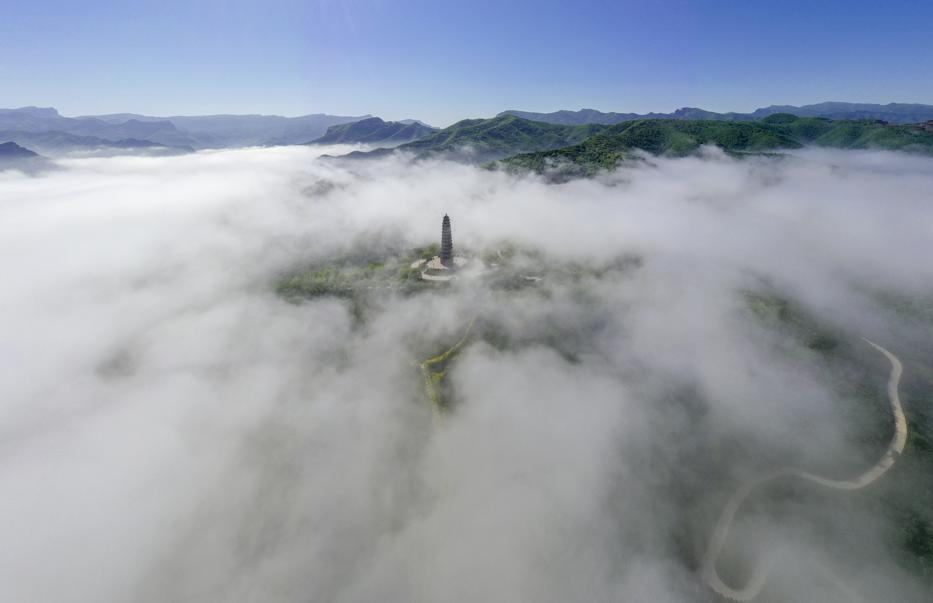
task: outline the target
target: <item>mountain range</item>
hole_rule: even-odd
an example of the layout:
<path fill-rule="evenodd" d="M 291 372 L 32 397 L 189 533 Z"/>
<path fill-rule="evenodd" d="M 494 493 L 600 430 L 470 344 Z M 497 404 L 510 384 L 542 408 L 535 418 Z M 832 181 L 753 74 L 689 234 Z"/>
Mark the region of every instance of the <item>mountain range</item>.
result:
<path fill-rule="evenodd" d="M 567 125 L 601 124 L 606 125 L 643 119 L 713 120 L 732 121 L 754 121 L 778 113 L 785 113 L 803 117 L 826 117 L 832 119 L 877 119 L 896 124 L 918 123 L 933 120 L 933 105 L 900 103 L 876 104 L 837 102 L 825 102 L 803 106 L 775 105 L 757 109 L 750 113 L 718 113 L 690 107 L 685 107 L 670 113 L 650 113 L 646 114 L 626 113 L 606 113 L 591 109 L 582 109 L 578 111 L 561 110 L 549 113 L 541 113 L 513 110 L 504 111 L 498 115 L 513 115 L 527 119 L 549 123 Z"/>
<path fill-rule="evenodd" d="M 227 115 L 156 117 L 133 114 L 116 114 L 93 116 L 63 117 L 53 108 L 24 107 L 17 109 L 0 109 L 0 142 L 11 141 L 50 155 L 97 148 L 145 148 L 164 147 L 182 152 L 208 148 L 223 148 L 266 145 L 301 144 L 324 135 L 329 126 L 358 121 L 371 116 L 336 116 L 324 114 L 314 114 L 291 118 L 278 116 L 254 115 Z"/>
<path fill-rule="evenodd" d="M 849 149 L 881 149 L 933 154 L 933 123 L 905 125 L 889 124 L 875 119 L 835 120 L 823 117 L 801 117 L 787 113 L 775 113 L 758 120 L 719 120 L 649 119 L 629 120 L 612 125 L 567 125 L 528 120 L 511 114 L 503 114 L 491 119 L 464 120 L 419 140 L 390 149 L 350 153 L 349 158 L 377 157 L 396 152 L 410 153 L 418 158 L 441 157 L 478 163 L 500 161 L 499 165 L 511 170 L 553 171 L 556 167 L 570 175 L 588 175 L 600 169 L 610 169 L 625 160 L 638 158 L 644 153 L 669 156 L 682 156 L 694 153 L 705 145 L 714 145 L 731 154 L 763 153 L 813 146 Z"/>
<path fill-rule="evenodd" d="M 0 110 L 0 142 L 12 142 L 47 156 L 77 153 L 111 154 L 122 153 L 164 154 L 189 152 L 201 149 L 315 143 L 361 143 L 399 148 L 419 156 L 443 154 L 478 163 L 508 158 L 519 154 L 545 153 L 586 143 L 590 147 L 603 139 L 588 140 L 599 134 L 614 135 L 605 128 L 654 120 L 658 122 L 714 122 L 767 124 L 764 120 L 775 115 L 789 115 L 809 119 L 860 120 L 866 123 L 851 127 L 871 134 L 860 134 L 851 139 L 841 136 L 834 144 L 856 148 L 867 147 L 917 149 L 926 147 L 916 140 L 914 129 L 896 130 L 899 125 L 923 122 L 933 120 L 933 105 L 909 104 L 868 104 L 831 102 L 800 106 L 773 105 L 747 113 L 718 113 L 687 107 L 668 113 L 606 113 L 590 109 L 541 113 L 510 110 L 490 119 L 466 119 L 440 130 L 413 119 L 391 122 L 372 116 L 342 116 L 314 114 L 291 118 L 271 115 L 222 115 L 157 117 L 128 113 L 73 117 L 62 116 L 53 108 L 28 107 Z M 802 144 L 828 144 L 831 136 L 824 131 L 820 136 L 793 139 Z M 665 124 L 670 141 L 687 131 Z M 368 153 L 356 152 L 352 156 L 377 156 L 392 151 L 381 149 Z M 805 122 L 807 127 L 822 130 L 823 126 L 815 122 Z M 534 164 L 535 160 L 527 158 L 513 162 Z M 670 153 L 681 147 L 674 145 L 661 151 Z M 647 126 L 643 125 L 628 133 L 628 137 Z M 844 126 L 836 125 L 834 131 L 841 132 Z"/>

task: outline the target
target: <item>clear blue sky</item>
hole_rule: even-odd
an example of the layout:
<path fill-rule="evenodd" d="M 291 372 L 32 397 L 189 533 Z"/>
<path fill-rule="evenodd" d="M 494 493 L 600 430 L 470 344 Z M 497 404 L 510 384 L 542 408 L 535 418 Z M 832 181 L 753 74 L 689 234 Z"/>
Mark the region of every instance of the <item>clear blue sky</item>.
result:
<path fill-rule="evenodd" d="M 650 1 L 646 0 L 521 2 L 474 0 L 159 0 L 0 0 L 0 106 L 51 105 L 68 115 L 129 111 L 148 114 L 267 113 L 294 115 L 315 112 L 342 114 L 372 113 L 390 119 L 414 117 L 442 126 L 464 117 L 489 116 L 508 108 L 543 111 L 589 107 L 610 111 L 668 111 L 683 106 L 743 111 L 770 104 L 800 104 L 830 100 L 933 103 L 933 0 L 845 1 Z"/>

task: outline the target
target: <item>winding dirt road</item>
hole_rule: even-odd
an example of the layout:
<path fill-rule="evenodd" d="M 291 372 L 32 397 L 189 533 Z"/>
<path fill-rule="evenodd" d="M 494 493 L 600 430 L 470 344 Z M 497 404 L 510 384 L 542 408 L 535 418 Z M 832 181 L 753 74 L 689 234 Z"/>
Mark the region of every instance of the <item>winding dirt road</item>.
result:
<path fill-rule="evenodd" d="M 432 366 L 446 361 L 451 357 L 459 352 L 468 339 L 476 320 L 475 314 L 471 319 L 461 339 L 444 352 L 433 357 L 423 360 L 418 365 L 422 373 L 424 381 L 426 394 L 431 404 L 434 419 L 436 426 L 441 424 L 443 413 L 434 375 L 431 369 Z"/>
<path fill-rule="evenodd" d="M 863 488 L 873 483 L 887 472 L 904 449 L 907 437 L 907 423 L 899 398 L 898 387 L 902 372 L 902 364 L 896 356 L 881 346 L 863 338 L 869 344 L 886 356 L 892 366 L 888 386 L 888 394 L 895 421 L 895 433 L 886 451 L 876 464 L 860 475 L 849 480 L 832 480 L 792 467 L 784 467 L 749 481 L 740 486 L 727 502 L 714 529 L 702 562 L 702 578 L 716 592 L 726 598 L 738 601 L 750 601 L 760 593 L 776 560 L 773 556 L 757 565 L 747 583 L 741 587 L 732 587 L 724 583 L 718 573 L 716 566 L 735 515 L 746 499 L 754 490 L 763 484 L 780 478 L 795 477 L 833 489 L 850 491 Z"/>

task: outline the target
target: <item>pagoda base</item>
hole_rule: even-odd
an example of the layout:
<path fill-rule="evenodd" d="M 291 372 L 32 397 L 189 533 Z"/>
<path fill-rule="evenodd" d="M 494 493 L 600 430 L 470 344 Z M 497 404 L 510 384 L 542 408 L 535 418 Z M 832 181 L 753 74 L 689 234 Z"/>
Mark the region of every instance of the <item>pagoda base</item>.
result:
<path fill-rule="evenodd" d="M 453 265 L 444 265 L 441 261 L 440 256 L 435 256 L 423 264 L 423 269 L 421 273 L 421 279 L 427 281 L 443 282 L 456 279 L 458 270 L 465 267 L 470 263 L 469 259 L 463 256 L 454 256 L 453 261 Z"/>

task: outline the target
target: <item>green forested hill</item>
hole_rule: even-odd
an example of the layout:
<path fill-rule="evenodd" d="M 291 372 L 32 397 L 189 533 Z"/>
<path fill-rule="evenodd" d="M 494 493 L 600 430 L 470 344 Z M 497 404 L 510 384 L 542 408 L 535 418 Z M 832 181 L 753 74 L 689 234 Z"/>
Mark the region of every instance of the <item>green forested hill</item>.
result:
<path fill-rule="evenodd" d="M 833 120 L 815 117 L 798 117 L 787 114 L 775 114 L 761 120 L 761 123 L 782 127 L 790 134 L 805 144 L 836 148 L 900 150 L 927 153 L 933 151 L 933 131 L 921 125 L 891 125 L 875 120 Z"/>
<path fill-rule="evenodd" d="M 576 145 L 548 151 L 521 154 L 502 161 L 509 169 L 542 171 L 549 167 L 560 167 L 570 173 L 591 173 L 600 169 L 611 169 L 640 150 L 655 155 L 682 156 L 695 152 L 703 145 L 715 145 L 730 153 L 754 153 L 798 148 L 809 145 L 849 149 L 873 149 L 898 150 L 933 154 L 933 132 L 916 125 L 890 125 L 874 120 L 835 121 L 824 118 L 802 118 L 787 114 L 776 114 L 754 122 L 738 122 L 699 120 L 694 121 L 661 119 L 641 120 L 614 125 Z"/>
<path fill-rule="evenodd" d="M 487 161 L 525 152 L 544 151 L 574 145 L 605 129 L 603 125 L 568 126 L 532 121 L 509 115 L 489 119 L 471 119 L 461 121 L 422 139 L 403 145 L 399 149 L 415 153 L 420 156 L 450 152 L 461 152 L 468 148 L 471 157 L 478 161 Z"/>

